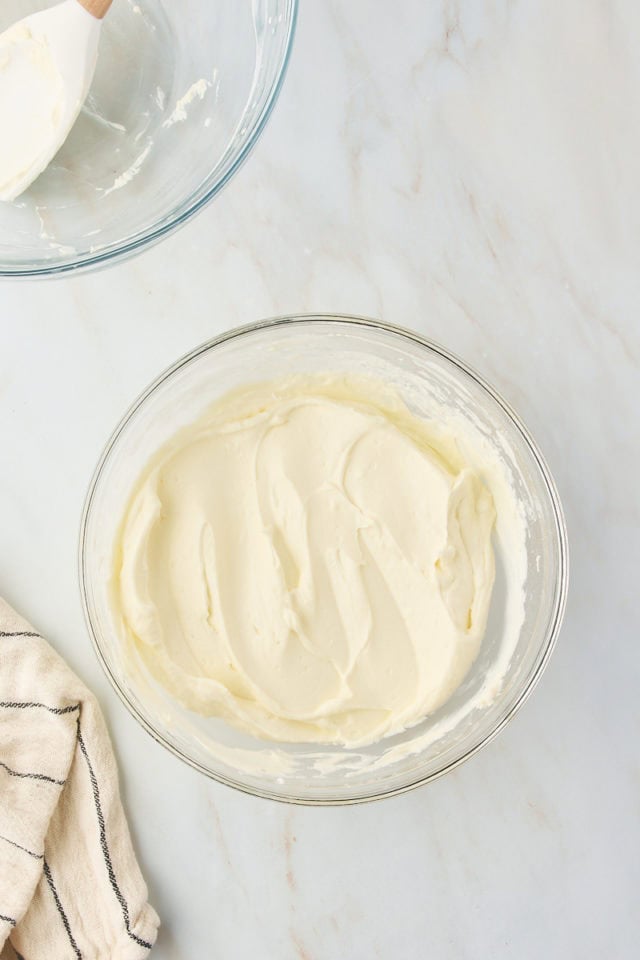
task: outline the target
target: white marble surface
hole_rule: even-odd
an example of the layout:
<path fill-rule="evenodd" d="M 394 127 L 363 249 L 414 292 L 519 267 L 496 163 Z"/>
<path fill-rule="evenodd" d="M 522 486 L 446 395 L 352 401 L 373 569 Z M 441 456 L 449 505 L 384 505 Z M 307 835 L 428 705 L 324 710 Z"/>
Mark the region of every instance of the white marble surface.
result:
<path fill-rule="evenodd" d="M 633 0 L 406 0 L 402 3 L 302 0 L 298 37 L 282 98 L 257 150 L 220 199 L 177 235 L 127 265 L 71 281 L 0 284 L 0 591 L 37 624 L 98 694 L 106 711 L 120 759 L 124 794 L 140 856 L 163 927 L 153 960 L 353 960 L 629 958 L 638 956 L 640 867 L 640 661 L 637 626 L 640 254 L 640 6 Z M 478 368 L 512 401 L 539 440 L 557 479 L 566 510 L 572 551 L 572 579 L 567 616 L 556 653 L 538 689 L 504 734 L 463 767 L 427 788 L 378 804 L 335 810 L 291 808 L 248 798 L 207 780 L 176 761 L 141 730 L 113 695 L 92 653 L 81 615 L 76 572 L 76 545 L 81 504 L 93 465 L 114 422 L 145 383 L 179 354 L 226 327 L 284 311 L 356 311 L 414 327 L 443 342 Z"/>

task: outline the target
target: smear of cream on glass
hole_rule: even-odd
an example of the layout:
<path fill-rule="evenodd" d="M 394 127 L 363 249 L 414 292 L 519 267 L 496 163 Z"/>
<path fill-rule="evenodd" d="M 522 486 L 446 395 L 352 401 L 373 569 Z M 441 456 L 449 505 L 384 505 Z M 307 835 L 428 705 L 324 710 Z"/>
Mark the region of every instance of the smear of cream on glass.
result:
<path fill-rule="evenodd" d="M 179 98 L 171 114 L 163 123 L 163 128 L 170 128 L 175 124 L 186 120 L 188 115 L 187 108 L 196 98 L 203 100 L 211 83 L 202 77 L 192 85 L 181 98 Z"/>
<path fill-rule="evenodd" d="M 153 147 L 153 142 L 151 139 L 144 149 L 127 169 L 121 175 L 117 177 L 112 186 L 104 190 L 102 196 L 104 197 L 128 184 L 138 175 L 145 161 Z"/>

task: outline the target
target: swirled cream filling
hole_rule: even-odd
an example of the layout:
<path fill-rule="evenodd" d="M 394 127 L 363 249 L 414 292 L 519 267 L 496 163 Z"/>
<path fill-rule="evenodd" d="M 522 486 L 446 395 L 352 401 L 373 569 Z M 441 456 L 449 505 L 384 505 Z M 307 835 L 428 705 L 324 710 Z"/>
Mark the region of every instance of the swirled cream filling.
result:
<path fill-rule="evenodd" d="M 478 652 L 485 629 L 495 574 L 491 538 L 495 515 L 492 497 L 476 472 L 462 462 L 453 438 L 444 438 L 395 399 L 390 404 L 388 388 L 370 383 L 314 377 L 259 385 L 223 398 L 201 420 L 182 430 L 158 452 L 139 479 L 122 524 L 114 574 L 115 602 L 126 633 L 158 680 L 186 707 L 201 714 L 220 716 L 255 736 L 274 740 L 362 745 L 411 726 L 445 702 L 460 684 Z"/>

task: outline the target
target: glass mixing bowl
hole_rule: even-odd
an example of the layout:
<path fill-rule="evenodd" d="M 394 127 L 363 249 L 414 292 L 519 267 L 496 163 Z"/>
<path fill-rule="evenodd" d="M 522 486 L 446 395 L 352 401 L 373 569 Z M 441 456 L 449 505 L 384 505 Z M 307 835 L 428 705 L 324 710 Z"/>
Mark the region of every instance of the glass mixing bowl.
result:
<path fill-rule="evenodd" d="M 308 804 L 347 803 L 389 796 L 436 778 L 472 755 L 504 726 L 531 691 L 549 657 L 561 623 L 567 588 L 567 547 L 564 521 L 556 489 L 541 455 L 522 423 L 495 391 L 461 361 L 415 333 L 355 316 L 282 317 L 231 331 L 196 349 L 160 376 L 133 405 L 109 440 L 91 483 L 83 514 L 80 544 L 80 577 L 85 614 L 98 656 L 121 699 L 146 729 L 172 752 L 211 777 L 255 795 Z M 217 719 L 196 715 L 171 698 L 125 645 L 109 598 L 114 544 L 131 490 L 148 459 L 176 430 L 194 420 L 223 393 L 246 384 L 301 373 L 342 373 L 370 375 L 395 387 L 413 412 L 428 418 L 437 411 L 463 418 L 504 466 L 517 508 L 526 519 L 526 574 L 519 598 L 520 620 L 510 617 L 506 589 L 515 558 L 496 542 L 496 577 L 487 632 L 479 655 L 463 684 L 445 705 L 411 729 L 362 749 L 260 741 Z M 502 660 L 503 680 L 493 696 L 477 698 L 487 678 Z"/>
<path fill-rule="evenodd" d="M 217 194 L 244 160 L 264 126 L 280 88 L 290 52 L 298 0 L 116 0 L 103 23 L 97 70 L 87 101 L 68 139 L 45 172 L 14 203 L 0 203 L 0 276 L 50 275 L 100 265 L 134 254 L 185 222 Z M 3 0 L 0 9 L 0 31 L 28 14 L 51 5 L 51 0 Z"/>

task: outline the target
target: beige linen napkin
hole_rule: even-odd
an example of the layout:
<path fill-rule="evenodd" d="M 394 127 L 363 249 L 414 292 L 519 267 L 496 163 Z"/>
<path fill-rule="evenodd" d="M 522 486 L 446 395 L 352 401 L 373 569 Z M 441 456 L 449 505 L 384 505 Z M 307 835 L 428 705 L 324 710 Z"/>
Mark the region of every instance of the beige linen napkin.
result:
<path fill-rule="evenodd" d="M 156 938 L 159 919 L 147 902 L 147 890 L 134 854 L 118 790 L 118 774 L 106 727 L 96 700 L 47 643 L 0 598 L 0 940 L 1 960 L 118 960 L 139 960 L 146 957 Z"/>

